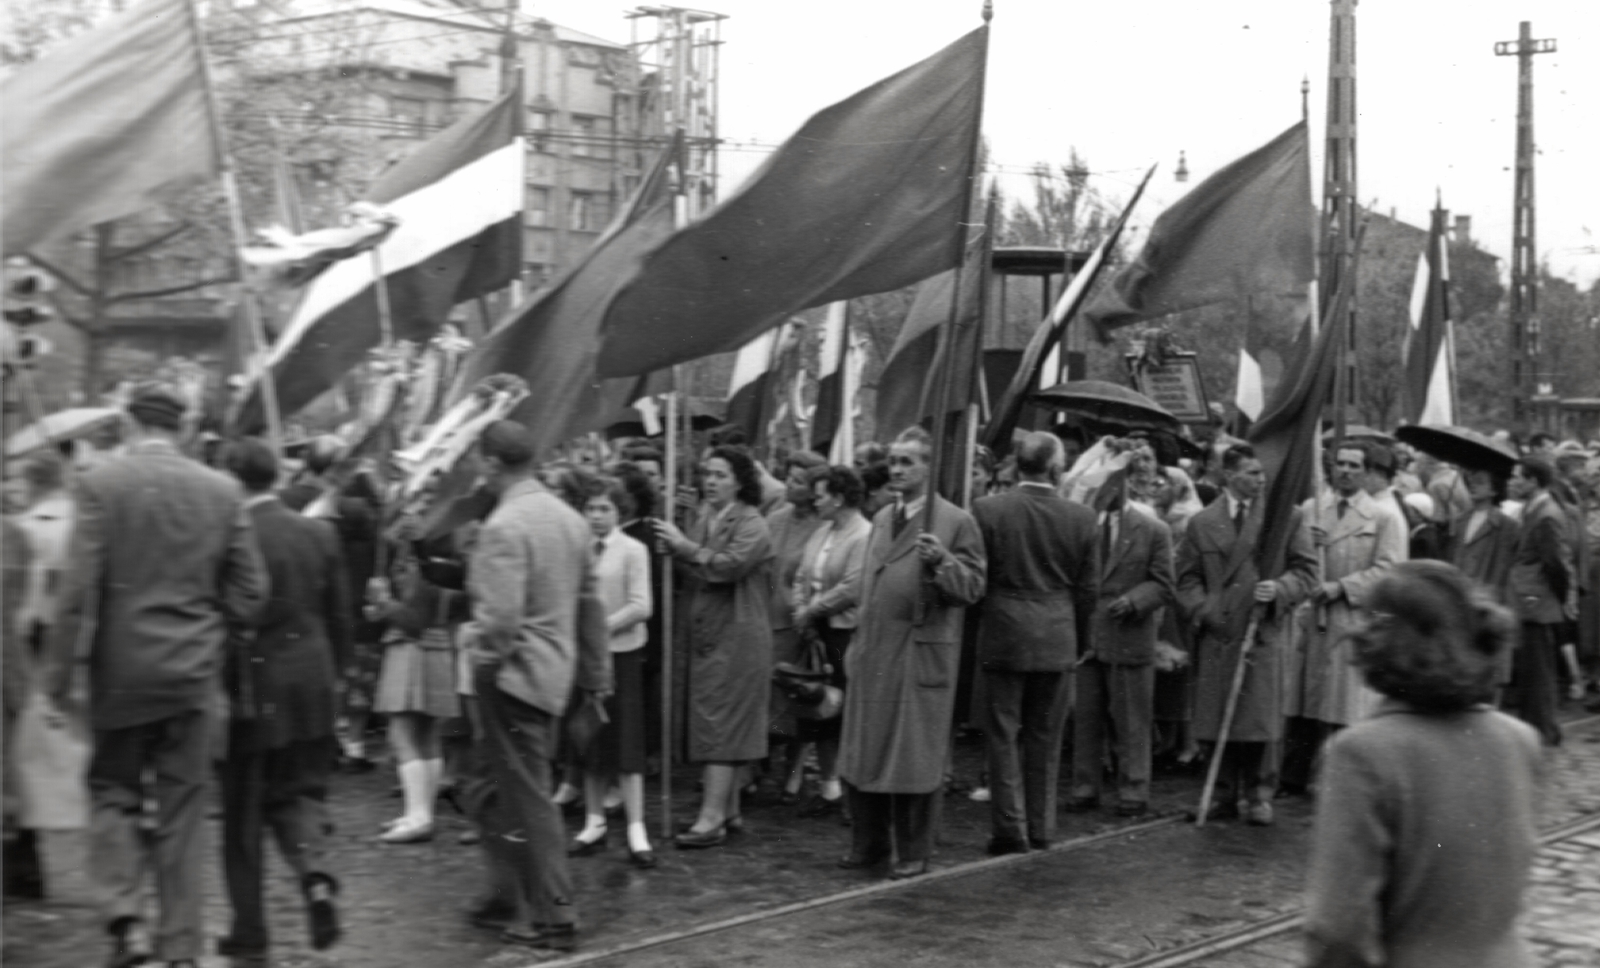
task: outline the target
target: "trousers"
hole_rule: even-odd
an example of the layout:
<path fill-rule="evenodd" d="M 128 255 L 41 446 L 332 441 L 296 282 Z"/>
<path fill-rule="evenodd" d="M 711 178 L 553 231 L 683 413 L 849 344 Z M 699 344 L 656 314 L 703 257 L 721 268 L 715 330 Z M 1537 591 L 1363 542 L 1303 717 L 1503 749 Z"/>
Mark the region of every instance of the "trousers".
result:
<path fill-rule="evenodd" d="M 1073 676 L 1072 672 L 1017 672 L 984 670 L 987 755 L 991 799 L 990 806 L 992 837 L 1013 842 L 1050 840 L 1054 837 L 1062 741 L 1066 719 L 1072 707 Z"/>
<path fill-rule="evenodd" d="M 887 860 L 892 856 L 900 863 L 926 861 L 932 853 L 935 803 L 941 792 L 914 794 L 864 792 L 845 782 L 845 789 L 852 815 L 852 849 L 854 857 L 869 862 Z"/>
<path fill-rule="evenodd" d="M 1091 659 L 1076 670 L 1076 702 L 1073 719 L 1072 797 L 1091 800 L 1101 795 L 1105 754 L 1109 749 L 1115 756 L 1117 793 L 1120 804 L 1148 803 L 1151 771 L 1151 730 L 1153 713 L 1155 673 L 1153 665 L 1115 665 Z"/>
<path fill-rule="evenodd" d="M 1522 622 L 1520 643 L 1513 653 L 1511 681 L 1505 697 L 1505 707 L 1539 731 L 1546 745 L 1559 745 L 1563 734 L 1557 720 L 1560 649 L 1556 633 L 1559 625 L 1547 623 Z"/>
<path fill-rule="evenodd" d="M 194 710 L 131 727 L 95 731 L 94 750 L 87 775 L 91 799 L 89 872 L 104 895 L 104 915 L 108 924 L 123 918 L 142 918 L 141 880 L 147 862 L 145 840 L 140 828 L 146 772 L 153 774 L 157 812 L 149 859 L 153 864 L 160 909 L 154 935 L 157 960 L 197 959 L 203 953 L 202 908 L 205 849 L 203 830 L 205 811 L 204 792 L 210 757 L 211 735 L 205 711 Z"/>
<path fill-rule="evenodd" d="M 225 879 L 234 918 L 228 941 L 238 951 L 264 951 L 269 943 L 264 901 L 265 833 L 270 828 L 281 856 L 303 886 L 308 875 L 326 875 L 327 789 L 336 750 L 334 737 L 298 742 L 276 749 L 258 749 L 255 722 L 237 720 L 229 727 L 229 758 L 220 770 L 223 801 L 223 862 Z"/>
<path fill-rule="evenodd" d="M 500 690 L 493 666 L 480 666 L 473 674 L 484 731 L 483 754 L 496 792 L 484 800 L 481 820 L 483 841 L 496 891 L 516 906 L 519 920 L 542 926 L 574 923 L 573 889 L 566 854 L 566 836 L 560 812 L 551 800 L 551 764 L 555 746 L 556 717 Z"/>

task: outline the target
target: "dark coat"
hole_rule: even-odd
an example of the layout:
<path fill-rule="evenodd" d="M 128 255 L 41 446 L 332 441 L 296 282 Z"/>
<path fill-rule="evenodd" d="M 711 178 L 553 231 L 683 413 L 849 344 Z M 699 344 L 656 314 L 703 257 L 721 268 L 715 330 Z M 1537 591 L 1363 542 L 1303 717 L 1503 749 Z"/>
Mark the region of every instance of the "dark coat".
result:
<path fill-rule="evenodd" d="M 1254 587 L 1260 580 L 1254 554 L 1262 529 L 1265 499 L 1254 501 L 1241 531 L 1235 532 L 1227 500 L 1220 498 L 1191 518 L 1176 555 L 1177 595 L 1181 609 L 1195 631 L 1196 706 L 1193 723 L 1197 739 L 1217 739 L 1224 708 L 1254 604 Z M 1318 562 L 1310 534 L 1297 508 L 1295 512 L 1285 573 L 1272 577 L 1281 584 L 1280 600 L 1265 612 L 1250 659 L 1230 736 L 1236 741 L 1275 741 L 1282 737 L 1284 692 L 1283 673 L 1286 626 L 1294 606 L 1316 587 Z"/>
<path fill-rule="evenodd" d="M 1020 486 L 1010 491 L 980 499 L 973 506 L 987 564 L 986 592 L 979 608 L 976 661 L 986 670 L 1014 672 L 1059 672 L 1071 669 L 1087 639 L 1100 581 L 1095 516 L 1091 510 L 1043 488 Z"/>
<path fill-rule="evenodd" d="M 1564 622 L 1563 605 L 1570 590 L 1575 590 L 1575 541 L 1570 528 L 1570 519 L 1565 509 L 1552 494 L 1543 493 L 1525 505 L 1521 522 L 1521 530 L 1510 574 L 1510 584 L 1520 619 L 1524 622 L 1550 624 Z"/>
<path fill-rule="evenodd" d="M 1117 665 L 1148 665 L 1154 660 L 1161 607 L 1171 601 L 1175 593 L 1174 561 L 1170 527 L 1138 509 L 1125 506 L 1119 513 L 1117 537 L 1112 548 L 1103 552 L 1098 605 L 1094 611 L 1090 643 L 1100 661 Z M 1119 620 L 1110 614 L 1109 604 L 1125 595 L 1133 606 L 1133 611 Z"/>
<path fill-rule="evenodd" d="M 90 646 L 91 724 L 95 730 L 124 729 L 209 707 L 217 687 L 228 635 L 254 627 L 268 595 L 267 580 L 238 483 L 187 458 L 163 441 L 137 443 L 127 455 L 100 465 L 78 479 L 78 510 L 60 622 L 53 631 L 52 658 L 57 690 L 61 689 L 62 663 L 70 670 L 80 627 L 86 620 L 94 624 Z"/>
<path fill-rule="evenodd" d="M 257 719 L 260 742 L 268 749 L 333 736 L 336 711 L 336 670 L 343 667 L 351 648 L 352 629 L 350 595 L 338 536 L 330 523 L 301 516 L 274 498 L 253 505 L 250 511 L 258 545 L 270 579 L 270 596 L 247 652 L 251 658 L 245 682 L 235 678 L 234 717 Z"/>
<path fill-rule="evenodd" d="M 985 555 L 981 535 L 970 514 L 935 496 L 931 532 L 940 539 L 949 554 L 937 569 L 925 565 L 915 550 L 919 527 L 913 520 L 897 538 L 893 533 L 893 506 L 881 508 L 874 520 L 861 582 L 859 625 L 845 659 L 847 678 L 839 766 L 840 776 L 860 790 L 875 793 L 930 793 L 942 785 L 952 723 L 964 609 L 984 595 Z"/>
<path fill-rule="evenodd" d="M 1497 508 L 1490 508 L 1480 528 L 1470 541 L 1465 538 L 1471 515 L 1470 511 L 1455 518 L 1449 530 L 1450 538 L 1446 558 L 1467 576 L 1487 588 L 1497 601 L 1510 605 L 1510 574 L 1518 544 L 1520 525 Z"/>

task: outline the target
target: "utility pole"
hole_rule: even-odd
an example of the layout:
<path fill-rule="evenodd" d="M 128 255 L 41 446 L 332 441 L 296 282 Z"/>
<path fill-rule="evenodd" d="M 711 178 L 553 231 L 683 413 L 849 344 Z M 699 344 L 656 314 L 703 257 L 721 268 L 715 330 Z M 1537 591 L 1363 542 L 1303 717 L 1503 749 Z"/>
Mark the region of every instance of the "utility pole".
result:
<path fill-rule="evenodd" d="M 1538 304 L 1539 273 L 1536 254 L 1533 113 L 1533 80 L 1532 59 L 1535 54 L 1555 52 L 1555 39 L 1532 39 L 1530 22 L 1522 21 L 1517 41 L 1498 42 L 1495 46 L 1496 56 L 1518 56 L 1518 93 L 1510 315 L 1511 337 L 1511 411 L 1513 424 L 1519 428 L 1549 429 L 1551 413 L 1541 413 L 1533 400 L 1549 395 L 1553 386 L 1544 359 Z"/>
<path fill-rule="evenodd" d="M 1349 339 L 1340 352 L 1340 366 L 1334 399 L 1334 424 L 1341 436 L 1349 409 L 1357 399 L 1357 321 L 1356 274 L 1358 270 L 1355 241 L 1360 217 L 1357 199 L 1356 104 L 1356 0 L 1331 0 L 1331 9 L 1323 200 L 1319 306 L 1331 307 L 1342 278 L 1351 280 L 1344 310 L 1349 316 Z"/>

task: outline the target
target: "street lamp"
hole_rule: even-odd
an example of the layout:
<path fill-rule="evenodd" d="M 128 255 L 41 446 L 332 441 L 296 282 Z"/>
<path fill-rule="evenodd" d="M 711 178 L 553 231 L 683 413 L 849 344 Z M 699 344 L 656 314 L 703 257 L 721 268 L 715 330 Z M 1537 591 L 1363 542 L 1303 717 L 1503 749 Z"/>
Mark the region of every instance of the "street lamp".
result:
<path fill-rule="evenodd" d="M 1177 166 L 1174 172 L 1174 178 L 1177 183 L 1186 183 L 1189 176 L 1189 172 L 1186 162 L 1186 156 L 1184 151 L 1180 150 L 1180 154 Z"/>

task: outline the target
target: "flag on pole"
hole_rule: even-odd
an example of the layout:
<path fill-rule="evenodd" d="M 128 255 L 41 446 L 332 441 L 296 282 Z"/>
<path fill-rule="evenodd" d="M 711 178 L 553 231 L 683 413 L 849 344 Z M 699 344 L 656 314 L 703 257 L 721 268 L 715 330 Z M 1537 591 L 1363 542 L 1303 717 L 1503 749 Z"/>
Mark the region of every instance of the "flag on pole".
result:
<path fill-rule="evenodd" d="M 202 74 L 199 46 L 186 0 L 149 0 L 62 44 L 41 59 L 21 67 L 0 84 L 0 135 L 3 139 L 4 254 L 18 254 L 93 225 L 130 215 L 151 205 L 159 188 L 182 181 L 215 177 L 221 166 Z"/>
<path fill-rule="evenodd" d="M 958 265 L 979 123 L 988 27 L 980 27 L 935 55 L 828 108 L 808 120 L 737 193 L 703 219 L 679 232 L 652 253 L 641 272 L 627 282 L 609 311 L 599 369 L 605 378 L 637 374 L 739 347 L 801 310 L 860 295 L 901 288 Z"/>
<path fill-rule="evenodd" d="M 1435 205 L 1426 247 L 1419 259 L 1411 303 L 1410 328 L 1405 349 L 1405 365 L 1408 421 L 1415 424 L 1455 424 L 1455 374 L 1454 341 L 1445 210 Z"/>
<path fill-rule="evenodd" d="M 763 438 L 767 423 L 771 415 L 770 404 L 773 394 L 772 383 L 788 327 L 766 330 L 737 351 L 729 386 L 726 423 L 741 428 L 752 443 Z"/>
<path fill-rule="evenodd" d="M 525 192 L 524 153 L 520 137 L 521 92 L 515 88 L 487 107 L 454 123 L 387 171 L 371 187 L 365 198 L 394 214 L 399 225 L 377 248 L 392 311 L 393 333 L 398 339 L 421 340 L 433 336 L 448 320 L 453 305 L 499 289 L 519 277 L 522 267 L 522 213 Z M 337 263 L 314 280 L 268 357 L 282 412 L 292 413 L 332 386 L 382 341 L 377 286 L 372 261 L 361 259 Z M 249 427 L 260 387 L 255 387 L 242 422 Z"/>
<path fill-rule="evenodd" d="M 891 439 L 906 428 L 929 419 L 935 408 L 936 386 L 941 369 L 941 345 L 946 330 L 960 325 L 965 333 L 979 330 L 980 312 L 976 259 L 971 259 L 967 268 L 945 271 L 919 285 L 893 347 L 879 377 L 876 399 L 876 424 L 880 438 Z M 961 282 L 961 304 L 952 320 L 952 305 L 958 272 L 968 274 Z M 950 410 L 963 410 L 970 399 L 957 393 L 950 402 Z M 966 373 L 957 363 L 957 373 Z"/>
<path fill-rule="evenodd" d="M 1317 211 L 1312 203 L 1306 123 L 1299 122 L 1262 147 L 1214 173 L 1155 220 L 1142 251 L 1090 305 L 1085 314 L 1102 331 L 1188 309 L 1265 293 L 1299 296 L 1315 276 L 1314 254 Z"/>
<path fill-rule="evenodd" d="M 607 391 L 595 371 L 603 317 L 616 292 L 616 280 L 634 273 L 646 253 L 672 232 L 676 221 L 670 170 L 679 153 L 681 140 L 676 138 L 659 156 L 630 200 L 590 250 L 555 282 L 527 298 L 478 344 L 464 362 L 451 399 L 461 399 L 479 380 L 499 372 L 523 377 L 531 393 L 519 406 L 515 415 L 532 430 L 536 453 L 543 454 L 560 442 L 602 428 L 601 423 L 637 397 L 628 395 L 638 380 L 604 381 L 614 385 Z"/>
<path fill-rule="evenodd" d="M 818 368 L 816 401 L 812 418 L 811 449 L 819 453 L 829 454 L 832 442 L 847 430 L 852 421 L 850 411 L 854 399 L 847 394 L 847 377 L 851 340 L 849 328 L 849 301 L 842 300 L 829 305 L 822 326 Z"/>

